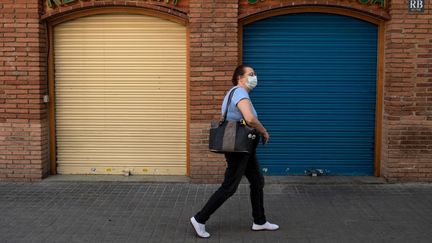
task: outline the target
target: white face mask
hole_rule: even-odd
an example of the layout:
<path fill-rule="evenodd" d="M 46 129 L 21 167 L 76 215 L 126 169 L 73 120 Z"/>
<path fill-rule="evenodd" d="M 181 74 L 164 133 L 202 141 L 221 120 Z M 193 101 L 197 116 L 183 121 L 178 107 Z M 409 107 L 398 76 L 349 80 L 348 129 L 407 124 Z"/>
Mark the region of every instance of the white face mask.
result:
<path fill-rule="evenodd" d="M 254 89 L 257 85 L 257 76 L 248 76 L 248 81 L 246 85 L 250 90 Z"/>

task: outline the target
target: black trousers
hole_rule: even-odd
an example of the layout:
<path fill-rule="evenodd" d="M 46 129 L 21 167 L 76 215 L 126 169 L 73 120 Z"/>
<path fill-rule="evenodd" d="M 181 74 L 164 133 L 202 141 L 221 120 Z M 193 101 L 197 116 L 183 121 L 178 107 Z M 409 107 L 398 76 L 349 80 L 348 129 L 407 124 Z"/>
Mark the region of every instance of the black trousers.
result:
<path fill-rule="evenodd" d="M 202 209 L 195 215 L 195 219 L 200 223 L 204 224 L 217 209 L 230 197 L 235 193 L 244 174 L 250 183 L 250 198 L 252 206 L 252 214 L 255 224 L 263 224 L 267 221 L 264 213 L 263 196 L 264 178 L 260 171 L 255 149 L 254 152 L 250 154 L 234 153 L 226 153 L 225 156 L 227 162 L 227 166 L 224 177 L 224 181 L 217 191 L 212 195 Z"/>

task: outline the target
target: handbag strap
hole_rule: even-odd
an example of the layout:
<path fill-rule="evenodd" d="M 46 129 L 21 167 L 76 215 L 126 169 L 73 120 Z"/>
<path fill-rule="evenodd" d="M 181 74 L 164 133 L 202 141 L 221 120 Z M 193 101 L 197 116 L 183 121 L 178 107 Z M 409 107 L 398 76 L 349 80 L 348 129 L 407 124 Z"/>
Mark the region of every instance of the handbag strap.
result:
<path fill-rule="evenodd" d="M 238 87 L 237 87 L 233 89 L 232 89 L 228 98 L 228 99 L 225 112 L 224 111 L 223 120 L 221 121 L 225 121 L 227 117 L 228 110 L 231 103 L 232 97 L 233 96 L 235 91 Z"/>

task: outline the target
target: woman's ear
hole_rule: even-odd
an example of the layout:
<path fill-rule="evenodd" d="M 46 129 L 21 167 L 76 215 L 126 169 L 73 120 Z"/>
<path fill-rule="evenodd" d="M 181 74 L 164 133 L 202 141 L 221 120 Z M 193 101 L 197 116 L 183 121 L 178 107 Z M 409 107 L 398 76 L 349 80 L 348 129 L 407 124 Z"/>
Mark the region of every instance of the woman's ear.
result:
<path fill-rule="evenodd" d="M 243 79 L 241 75 L 239 75 L 238 78 L 238 82 L 239 84 L 243 82 Z"/>

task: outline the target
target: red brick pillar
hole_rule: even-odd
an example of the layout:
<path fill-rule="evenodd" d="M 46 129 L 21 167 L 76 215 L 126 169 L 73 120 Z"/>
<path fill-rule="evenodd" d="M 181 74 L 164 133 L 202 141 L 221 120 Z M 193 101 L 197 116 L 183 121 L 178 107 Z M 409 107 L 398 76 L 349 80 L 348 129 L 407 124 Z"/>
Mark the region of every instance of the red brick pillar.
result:
<path fill-rule="evenodd" d="M 189 4 L 190 8 L 190 63 L 191 67 L 190 88 L 191 115 L 190 128 L 190 173 L 192 182 L 199 182 L 216 183 L 221 182 L 225 168 L 225 161 L 222 155 L 215 154 L 208 152 L 208 131 L 211 118 L 220 119 L 220 105 L 227 90 L 232 86 L 231 79 L 232 73 L 238 63 L 238 0 L 190 0 Z"/>
<path fill-rule="evenodd" d="M 48 163 L 48 137 L 47 106 L 43 102 L 43 96 L 47 93 L 46 70 L 46 45 L 45 28 L 40 22 L 39 18 L 42 11 L 42 3 L 37 0 L 2 0 L 0 6 L 0 86 L 0 181 L 36 181 L 47 175 L 49 170 Z"/>
<path fill-rule="evenodd" d="M 432 8 L 429 1 L 424 1 L 430 5 L 425 7 L 425 13 L 409 13 L 407 1 L 403 0 L 392 0 L 390 8 L 391 20 L 386 23 L 385 44 L 385 63 L 383 131 L 382 166 L 382 175 L 391 181 L 432 181 L 432 46 Z"/>

